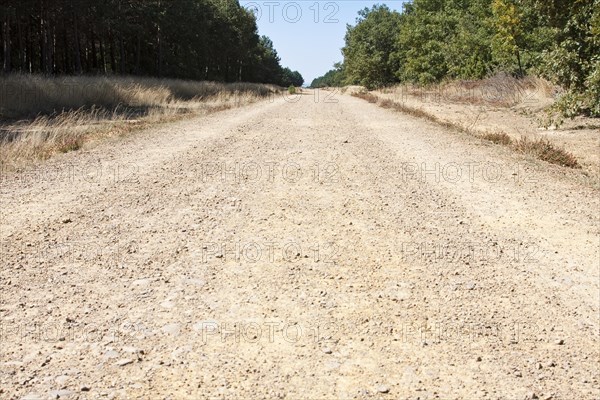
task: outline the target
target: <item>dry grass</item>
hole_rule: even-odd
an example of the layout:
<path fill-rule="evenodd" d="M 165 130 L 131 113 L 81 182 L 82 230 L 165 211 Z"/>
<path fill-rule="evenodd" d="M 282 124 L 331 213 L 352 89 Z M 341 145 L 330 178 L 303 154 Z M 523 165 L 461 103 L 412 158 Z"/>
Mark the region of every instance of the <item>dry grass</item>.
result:
<path fill-rule="evenodd" d="M 488 132 L 481 135 L 481 139 L 489 141 L 493 143 L 508 146 L 512 144 L 512 140 L 510 136 L 504 132 Z"/>
<path fill-rule="evenodd" d="M 378 97 L 370 93 L 360 91 L 362 92 L 356 92 L 352 93 L 352 96 L 360 98 L 369 102 L 370 103 L 376 103 L 380 100 L 379 99 Z"/>
<path fill-rule="evenodd" d="M 546 139 L 540 139 L 532 140 L 522 137 L 522 138 L 514 142 L 512 146 L 515 150 L 525 154 L 529 154 L 547 162 L 571 168 L 581 168 L 580 164 L 573 154 L 563 149 L 558 147 Z"/>
<path fill-rule="evenodd" d="M 453 81 L 429 86 L 401 85 L 381 90 L 385 94 L 392 94 L 395 101 L 404 101 L 408 95 L 423 102 L 437 103 L 442 101 L 474 105 L 483 105 L 495 107 L 513 107 L 521 105 L 538 106 L 543 109 L 551 104 L 559 89 L 543 79 L 531 76 L 519 79 L 505 74 L 499 74 L 486 79 L 470 81 Z"/>
<path fill-rule="evenodd" d="M 352 96 L 360 98 L 387 109 L 391 109 L 411 115 L 419 118 L 423 118 L 445 127 L 476 136 L 484 140 L 500 145 L 507 146 L 518 152 L 530 155 L 547 162 L 570 168 L 581 168 L 580 164 L 573 154 L 555 145 L 546 139 L 542 139 L 530 140 L 524 137 L 515 141 L 509 135 L 504 132 L 488 132 L 481 134 L 472 129 L 450 121 L 442 120 L 433 114 L 425 111 L 419 108 L 410 107 L 402 103 L 399 103 L 389 99 L 384 99 L 365 91 L 351 93 Z"/>
<path fill-rule="evenodd" d="M 444 125 L 446 122 L 441 120 L 434 115 L 427 112 L 419 108 L 416 108 L 405 105 L 405 104 L 396 102 L 389 99 L 382 99 L 377 96 L 367 92 L 353 92 L 352 96 L 360 98 L 366 100 L 370 103 L 377 104 L 382 107 L 387 109 L 391 109 L 411 115 L 415 117 L 420 118 L 426 119 L 436 123 Z"/>
<path fill-rule="evenodd" d="M 47 158 L 57 153 L 79 150 L 86 142 L 105 136 L 123 135 L 156 123 L 176 120 L 186 115 L 208 113 L 245 105 L 273 95 L 281 89 L 272 86 L 242 83 L 229 84 L 161 79 L 125 77 L 73 77 L 51 78 L 39 76 L 14 75 L 0 78 L 0 165 L 5 168 Z"/>
<path fill-rule="evenodd" d="M 42 114 L 56 114 L 68 110 L 76 110 L 82 108 L 98 107 L 112 110 L 118 107 L 140 108 L 163 107 L 167 104 L 192 101 L 203 101 L 221 96 L 229 97 L 249 94 L 260 97 L 266 97 L 276 89 L 265 85 L 242 83 L 225 84 L 221 83 L 133 77 L 65 77 L 51 78 L 33 75 L 12 75 L 8 77 L 0 77 L 0 118 L 30 118 Z"/>

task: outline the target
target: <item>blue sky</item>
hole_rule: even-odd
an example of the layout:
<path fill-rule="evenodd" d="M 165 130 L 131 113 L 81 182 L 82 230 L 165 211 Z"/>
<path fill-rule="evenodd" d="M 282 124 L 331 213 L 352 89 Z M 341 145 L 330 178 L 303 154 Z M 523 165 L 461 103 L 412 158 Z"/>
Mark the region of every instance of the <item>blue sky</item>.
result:
<path fill-rule="evenodd" d="M 305 85 L 309 85 L 314 78 L 322 75 L 330 69 L 334 63 L 342 60 L 341 48 L 343 47 L 346 24 L 355 25 L 358 10 L 377 4 L 387 4 L 391 9 L 402 10 L 402 0 L 380 1 L 347 0 L 331 1 L 302 0 L 298 1 L 274 0 L 240 0 L 241 5 L 254 11 L 258 18 L 259 34 L 268 36 L 272 39 L 280 57 L 282 65 L 299 71 L 305 79 Z"/>

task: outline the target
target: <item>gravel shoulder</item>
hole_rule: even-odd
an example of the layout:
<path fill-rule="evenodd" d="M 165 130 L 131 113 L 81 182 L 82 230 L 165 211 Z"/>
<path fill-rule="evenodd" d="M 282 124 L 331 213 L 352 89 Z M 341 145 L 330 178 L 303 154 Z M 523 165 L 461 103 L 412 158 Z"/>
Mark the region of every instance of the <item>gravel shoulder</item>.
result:
<path fill-rule="evenodd" d="M 253 398 L 592 399 L 599 397 L 600 195 L 575 171 L 553 166 L 412 117 L 386 110 L 349 96 L 306 91 L 294 101 L 278 99 L 168 125 L 57 158 L 25 174 L 3 176 L 0 184 L 2 264 L 0 271 L 0 398 L 165 398 Z"/>

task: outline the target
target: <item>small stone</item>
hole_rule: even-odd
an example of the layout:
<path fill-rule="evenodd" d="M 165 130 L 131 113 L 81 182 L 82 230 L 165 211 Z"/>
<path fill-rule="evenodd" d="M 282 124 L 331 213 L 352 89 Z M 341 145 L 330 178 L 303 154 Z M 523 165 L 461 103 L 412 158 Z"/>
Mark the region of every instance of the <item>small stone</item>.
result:
<path fill-rule="evenodd" d="M 531 392 L 527 395 L 526 399 L 530 399 L 532 400 L 539 399 L 538 395 L 536 393 L 532 392 Z"/>
<path fill-rule="evenodd" d="M 542 364 L 538 362 L 536 366 L 537 369 L 539 370 L 543 369 L 543 365 Z"/>
<path fill-rule="evenodd" d="M 80 391 L 85 392 L 87 392 L 91 390 L 90 387 L 83 385 L 82 387 L 81 385 Z"/>
<path fill-rule="evenodd" d="M 514 371 L 514 375 L 517 377 L 522 377 L 522 373 L 521 372 L 517 370 L 518 371 Z"/>
<path fill-rule="evenodd" d="M 56 390 L 52 391 L 49 393 L 51 398 L 56 399 L 60 399 L 70 397 L 74 392 L 64 389 L 60 389 L 62 390 Z"/>
<path fill-rule="evenodd" d="M 174 323 L 170 324 L 168 324 L 162 327 L 162 330 L 165 334 L 174 336 L 178 336 L 180 333 L 180 324 Z"/>
<path fill-rule="evenodd" d="M 41 395 L 34 393 L 30 393 L 21 398 L 21 400 L 44 400 L 44 396 L 43 398 Z"/>
<path fill-rule="evenodd" d="M 122 359 L 116 363 L 116 365 L 122 367 L 130 364 L 133 363 L 133 360 L 129 359 Z"/>
<path fill-rule="evenodd" d="M 73 221 L 69 218 L 66 218 L 62 220 L 62 223 L 65 224 L 71 223 Z"/>
<path fill-rule="evenodd" d="M 119 355 L 119 353 L 113 350 L 107 350 L 103 355 L 104 358 L 106 359 L 110 359 L 117 358 Z"/>
<path fill-rule="evenodd" d="M 381 385 L 377 387 L 377 391 L 380 393 L 389 393 L 390 390 L 388 386 L 384 385 Z"/>
<path fill-rule="evenodd" d="M 564 345 L 564 343 L 565 343 L 563 339 L 559 339 L 554 342 L 558 345 Z"/>
<path fill-rule="evenodd" d="M 322 351 L 326 354 L 332 354 L 332 350 L 329 348 L 323 348 Z"/>
<path fill-rule="evenodd" d="M 60 386 L 64 386 L 69 379 L 70 379 L 69 376 L 65 375 L 60 375 L 55 378 L 55 382 Z"/>
<path fill-rule="evenodd" d="M 479 355 L 476 359 L 477 362 L 481 362 L 482 361 L 482 357 L 480 356 Z"/>

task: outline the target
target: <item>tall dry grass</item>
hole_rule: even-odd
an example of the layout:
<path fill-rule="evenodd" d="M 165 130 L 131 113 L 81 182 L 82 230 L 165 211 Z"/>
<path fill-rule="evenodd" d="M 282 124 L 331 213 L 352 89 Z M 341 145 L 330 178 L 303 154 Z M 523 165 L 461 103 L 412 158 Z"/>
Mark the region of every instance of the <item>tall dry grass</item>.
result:
<path fill-rule="evenodd" d="M 552 104 L 560 88 L 558 88 L 542 78 L 531 76 L 518 79 L 512 76 L 501 73 L 486 79 L 467 81 L 452 81 L 434 85 L 420 86 L 408 84 L 382 89 L 383 94 L 392 94 L 395 101 L 401 101 L 410 96 L 426 102 L 453 102 L 474 105 L 483 105 L 495 107 L 513 107 L 521 105 L 533 105 L 544 108 Z"/>
<path fill-rule="evenodd" d="M 0 163 L 3 167 L 12 166 L 49 157 L 56 153 L 77 150 L 86 142 L 104 135 L 122 134 L 149 124 L 176 119 L 187 114 L 199 114 L 242 106 L 273 95 L 281 89 L 268 85 L 241 83 L 221 83 L 133 77 L 50 77 L 25 75 L 0 76 Z"/>

